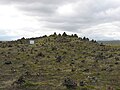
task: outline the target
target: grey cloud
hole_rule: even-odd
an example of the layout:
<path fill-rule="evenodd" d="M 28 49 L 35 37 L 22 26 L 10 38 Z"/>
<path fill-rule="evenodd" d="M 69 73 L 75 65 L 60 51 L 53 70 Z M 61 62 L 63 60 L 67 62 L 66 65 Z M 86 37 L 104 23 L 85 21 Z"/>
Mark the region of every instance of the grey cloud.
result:
<path fill-rule="evenodd" d="M 78 0 L 73 0 L 75 1 L 71 0 L 3 0 L 1 1 L 0 2 L 2 4 L 22 4 L 20 3 L 25 4 L 37 3 L 48 4 L 53 4 L 51 5 L 58 4 L 63 4 L 71 2 L 74 2 Z"/>
<path fill-rule="evenodd" d="M 46 21 L 46 18 L 47 18 L 47 21 L 52 22 L 54 21 L 59 22 L 64 22 L 62 21 L 67 22 L 65 21 L 70 22 L 68 21 L 75 23 L 73 22 L 86 23 L 97 22 L 95 21 L 99 22 L 99 23 L 104 21 L 109 22 L 112 20 L 117 20 L 120 18 L 118 17 L 114 17 L 113 19 L 113 17 L 109 15 L 109 11 L 108 13 L 106 12 L 112 9 L 113 9 L 113 10 L 119 7 L 120 5 L 120 3 L 115 3 L 114 5 L 113 0 L 104 0 L 104 4 L 102 0 L 96 0 L 90 1 L 92 0 L 77 1 L 78 6 L 76 8 L 77 15 L 73 16 L 72 17 L 73 18 L 75 18 L 71 20 L 71 17 L 64 17 L 60 17 L 60 16 L 55 14 L 57 8 L 60 7 L 66 3 L 75 3 L 71 0 L 51 0 L 53 1 L 47 0 L 23 0 L 25 1 L 21 0 L 13 0 L 11 1 L 18 2 L 18 8 L 21 10 L 25 11 L 27 15 L 31 15 L 35 16 L 34 15 L 39 17 L 43 17 L 44 21 Z M 24 4 L 20 5 L 19 2 L 24 2 Z M 49 18 L 46 17 L 44 16 L 49 16 Z M 7 0 L 3 0 L 5 1 Z"/>
<path fill-rule="evenodd" d="M 41 23 L 45 23 L 45 25 L 44 27 L 52 29 L 57 29 L 63 31 L 73 31 L 78 33 L 82 30 L 91 28 L 92 26 L 96 26 L 103 23 L 107 23 L 111 22 L 118 21 L 120 20 L 119 13 L 120 15 L 120 1 L 118 0 L 1 0 L 0 3 L 3 4 L 9 4 L 14 5 L 25 14 L 32 17 L 37 16 L 38 21 Z M 58 13 L 57 10 L 59 8 L 67 4 L 72 4 L 75 12 L 75 14 L 71 15 L 63 16 Z M 98 38 L 96 39 L 103 37 L 108 38 L 100 34 L 100 37 L 96 37 L 94 34 L 94 38 Z"/>
<path fill-rule="evenodd" d="M 40 4 L 30 4 L 26 5 L 22 6 L 24 5 L 18 6 L 19 9 L 24 11 L 25 13 L 29 15 L 41 17 L 43 15 L 49 15 L 54 13 L 54 9 L 56 8 L 51 5 L 46 5 L 48 6 L 38 3 Z"/>
<path fill-rule="evenodd" d="M 79 24 L 75 24 L 65 23 L 55 23 L 45 22 L 47 23 L 45 27 L 53 28 L 54 30 L 54 28 L 57 29 L 64 31 L 73 31 L 71 32 L 76 31 L 77 33 L 77 30 L 81 27 L 79 26 L 83 26 Z"/>

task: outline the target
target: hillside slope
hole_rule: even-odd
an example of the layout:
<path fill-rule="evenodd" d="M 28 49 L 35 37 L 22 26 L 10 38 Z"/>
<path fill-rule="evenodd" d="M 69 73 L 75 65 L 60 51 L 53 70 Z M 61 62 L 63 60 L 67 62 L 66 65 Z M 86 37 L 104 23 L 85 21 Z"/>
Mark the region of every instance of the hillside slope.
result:
<path fill-rule="evenodd" d="M 98 43 L 102 43 L 106 45 L 111 45 L 118 46 L 119 45 L 120 47 L 120 40 L 115 40 L 111 41 L 98 41 Z"/>
<path fill-rule="evenodd" d="M 61 35 L 52 34 L 54 35 L 40 37 L 36 38 L 32 38 L 32 40 L 35 40 L 35 44 L 31 45 L 30 46 L 29 41 L 31 39 L 25 39 L 23 38 L 17 41 L 5 42 L 0 43 L 0 90 L 70 90 L 75 90 L 73 89 L 80 90 L 112 90 L 112 88 L 116 90 L 120 90 L 120 47 L 113 47 L 101 45 L 94 41 L 89 41 L 89 39 L 85 38 L 79 38 L 75 35 L 70 36 L 65 34 Z"/>

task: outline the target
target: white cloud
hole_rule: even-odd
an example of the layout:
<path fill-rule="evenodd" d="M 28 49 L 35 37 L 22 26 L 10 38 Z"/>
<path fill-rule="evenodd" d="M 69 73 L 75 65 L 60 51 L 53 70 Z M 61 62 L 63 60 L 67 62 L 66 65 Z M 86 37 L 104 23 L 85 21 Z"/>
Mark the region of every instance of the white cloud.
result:
<path fill-rule="evenodd" d="M 83 29 L 82 32 L 80 29 L 80 31 L 82 34 L 82 36 L 86 36 L 92 39 L 93 38 L 95 38 L 99 40 L 112 40 L 110 39 L 115 40 L 119 40 L 120 38 L 120 27 L 115 25 L 117 23 L 118 24 L 119 23 L 120 25 L 120 22 L 113 22 L 109 23 L 105 23 L 94 26 L 90 27 L 92 28 Z"/>
<path fill-rule="evenodd" d="M 34 34 L 35 30 L 37 29 L 41 29 L 42 26 L 44 26 L 42 22 L 40 25 L 39 21 L 36 20 L 35 17 L 32 17 L 24 15 L 24 14 L 13 6 L 9 6 L 3 5 L 5 6 L 0 6 L 0 32 L 5 32 L 3 33 L 7 36 L 12 36 L 21 37 L 25 36 L 24 37 L 36 36 L 36 34 Z M 3 34 L 1 33 L 0 33 L 1 36 Z"/>
<path fill-rule="evenodd" d="M 57 12 L 59 14 L 62 16 L 68 16 L 68 17 L 73 15 L 77 12 L 74 11 L 74 7 L 73 4 L 68 4 L 66 5 L 65 5 L 58 7 Z"/>

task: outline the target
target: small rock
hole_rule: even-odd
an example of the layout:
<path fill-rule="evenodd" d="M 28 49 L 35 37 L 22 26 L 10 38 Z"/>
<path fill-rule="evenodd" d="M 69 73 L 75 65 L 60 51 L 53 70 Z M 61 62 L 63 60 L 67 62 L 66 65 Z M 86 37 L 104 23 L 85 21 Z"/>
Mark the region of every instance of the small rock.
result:
<path fill-rule="evenodd" d="M 3 64 L 9 65 L 13 63 L 10 61 L 4 61 L 6 62 Z"/>
<path fill-rule="evenodd" d="M 80 81 L 79 85 L 81 86 L 85 86 L 85 82 L 84 81 Z"/>
<path fill-rule="evenodd" d="M 70 89 L 71 87 L 73 89 L 77 87 L 77 83 L 73 80 L 69 78 L 66 78 L 63 83 L 63 85 Z"/>

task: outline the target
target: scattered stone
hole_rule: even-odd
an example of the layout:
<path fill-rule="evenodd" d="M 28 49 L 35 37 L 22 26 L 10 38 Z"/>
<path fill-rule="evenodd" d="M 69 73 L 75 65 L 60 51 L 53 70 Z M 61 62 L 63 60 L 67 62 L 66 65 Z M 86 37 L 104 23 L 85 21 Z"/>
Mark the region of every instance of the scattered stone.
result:
<path fill-rule="evenodd" d="M 72 68 L 71 71 L 74 72 L 77 70 L 74 68 Z"/>
<path fill-rule="evenodd" d="M 23 63 L 25 64 L 22 64 L 22 67 L 24 67 L 28 64 Z"/>
<path fill-rule="evenodd" d="M 41 52 L 37 54 L 37 57 L 45 57 L 45 55 Z"/>
<path fill-rule="evenodd" d="M 26 76 L 30 76 L 32 74 L 28 71 L 26 71 L 25 74 Z"/>
<path fill-rule="evenodd" d="M 61 69 L 59 68 L 57 68 L 56 71 L 61 71 Z"/>
<path fill-rule="evenodd" d="M 105 89 L 108 90 L 114 90 L 113 87 L 109 86 Z"/>
<path fill-rule="evenodd" d="M 116 62 L 114 63 L 117 65 L 120 63 Z"/>
<path fill-rule="evenodd" d="M 89 69 L 84 69 L 83 72 L 89 72 Z"/>
<path fill-rule="evenodd" d="M 10 61 L 4 61 L 6 62 L 3 64 L 9 65 L 13 63 Z"/>
<path fill-rule="evenodd" d="M 79 85 L 81 86 L 85 86 L 85 82 L 84 81 L 80 81 Z"/>
<path fill-rule="evenodd" d="M 63 81 L 63 85 L 67 87 L 68 89 L 72 89 L 70 88 L 75 89 L 77 87 L 77 83 L 73 80 L 69 78 L 65 78 L 64 83 Z"/>
<path fill-rule="evenodd" d="M 56 57 L 56 62 L 61 62 L 62 61 L 62 57 L 61 56 L 57 56 L 59 57 Z"/>
<path fill-rule="evenodd" d="M 115 60 L 118 61 L 120 60 L 118 57 L 115 57 Z"/>
<path fill-rule="evenodd" d="M 14 84 L 11 85 L 21 85 L 25 83 L 25 77 L 23 76 L 21 76 L 18 78 L 19 79 L 12 83 Z"/>
<path fill-rule="evenodd" d="M 95 84 L 98 82 L 98 78 L 94 76 L 88 76 L 88 81 L 89 79 L 90 83 Z"/>
<path fill-rule="evenodd" d="M 83 63 L 85 63 L 85 60 L 80 61 Z"/>

